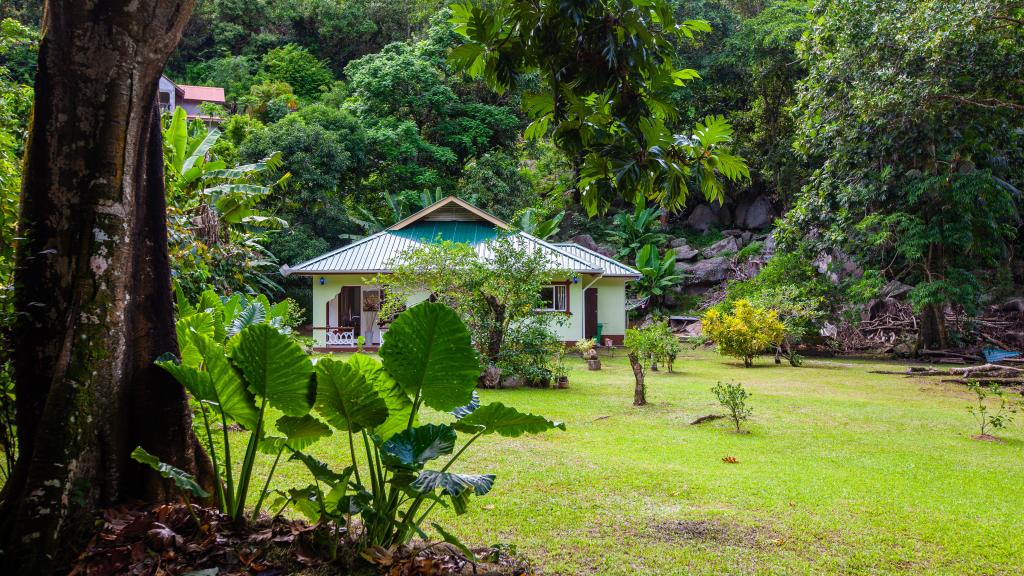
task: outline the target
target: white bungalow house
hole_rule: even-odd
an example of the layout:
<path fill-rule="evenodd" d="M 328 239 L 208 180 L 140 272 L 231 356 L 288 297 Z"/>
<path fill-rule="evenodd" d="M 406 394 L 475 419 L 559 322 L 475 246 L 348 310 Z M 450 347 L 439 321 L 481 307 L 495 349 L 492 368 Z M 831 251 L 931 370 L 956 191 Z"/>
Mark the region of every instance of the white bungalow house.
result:
<path fill-rule="evenodd" d="M 409 248 L 440 239 L 471 244 L 482 259 L 489 256 L 488 242 L 511 228 L 507 223 L 456 197 L 448 197 L 380 232 L 292 267 L 282 266 L 284 276 L 298 275 L 311 277 L 313 284 L 313 332 L 317 349 L 323 351 L 342 351 L 354 349 L 357 336 L 363 336 L 365 345 L 371 349 L 379 345 L 383 338 L 377 311 L 383 294 L 380 286 L 374 284 L 375 275 L 389 273 L 388 264 Z M 553 327 L 561 340 L 570 343 L 600 335 L 602 344 L 621 345 L 627 325 L 627 304 L 626 283 L 641 276 L 639 272 L 612 259 L 574 243 L 550 243 L 523 232 L 510 232 L 527 248 L 540 250 L 549 257 L 553 269 L 569 270 L 574 278 L 558 280 L 543 288 L 541 296 L 547 307 L 537 313 L 564 313 L 567 321 Z M 412 305 L 429 297 L 425 291 L 406 303 Z"/>

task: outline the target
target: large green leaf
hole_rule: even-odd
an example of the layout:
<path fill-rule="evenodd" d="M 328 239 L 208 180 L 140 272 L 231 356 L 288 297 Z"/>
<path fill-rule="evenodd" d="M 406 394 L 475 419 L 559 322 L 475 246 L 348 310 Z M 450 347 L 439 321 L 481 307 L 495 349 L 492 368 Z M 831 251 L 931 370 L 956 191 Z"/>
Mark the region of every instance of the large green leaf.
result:
<path fill-rule="evenodd" d="M 495 478 L 494 474 L 475 475 L 461 474 L 428 470 L 423 470 L 412 484 L 414 490 L 421 493 L 428 493 L 440 488 L 443 495 L 458 496 L 469 490 L 476 495 L 481 496 L 487 494 L 492 488 Z"/>
<path fill-rule="evenodd" d="M 295 452 L 289 460 L 297 460 L 303 463 L 314 477 L 319 481 L 324 482 L 332 486 L 343 480 L 347 481 L 348 475 L 348 471 L 347 467 L 342 473 L 335 472 L 325 463 L 311 456 L 301 452 Z"/>
<path fill-rule="evenodd" d="M 336 482 L 333 488 L 324 495 L 324 506 L 328 513 L 336 515 L 347 514 L 356 514 L 360 512 L 359 500 L 352 495 L 347 494 L 349 488 L 348 483 L 349 479 L 355 469 L 351 466 L 346 468 L 342 472 L 342 478 Z"/>
<path fill-rule="evenodd" d="M 270 405 L 291 416 L 301 416 L 309 412 L 315 398 L 315 386 L 312 378 L 313 366 L 301 347 L 289 338 L 268 325 L 258 324 L 243 329 L 231 342 L 231 357 L 241 370 L 250 389 L 253 393 L 265 398 Z"/>
<path fill-rule="evenodd" d="M 197 308 L 202 311 L 205 311 L 211 314 L 214 320 L 214 332 L 213 336 L 215 341 L 222 343 L 228 338 L 224 321 L 224 307 L 220 297 L 214 290 L 208 289 L 201 293 Z"/>
<path fill-rule="evenodd" d="M 200 159 L 205 158 L 209 150 L 217 141 L 221 135 L 220 130 L 214 129 L 208 132 L 204 138 L 196 148 L 183 163 L 182 168 L 183 172 L 191 169 Z"/>
<path fill-rule="evenodd" d="M 492 474 L 478 475 L 469 475 L 426 470 L 421 472 L 411 486 L 414 491 L 422 493 L 432 493 L 435 489 L 440 488 L 442 494 L 450 497 L 453 509 L 456 513 L 460 515 L 466 512 L 468 499 L 471 494 L 482 496 L 489 492 L 496 477 Z"/>
<path fill-rule="evenodd" d="M 187 113 L 183 108 L 177 107 L 174 112 L 171 123 L 164 135 L 164 139 L 171 152 L 170 156 L 168 160 L 172 168 L 179 174 L 185 171 L 183 169 L 187 152 Z"/>
<path fill-rule="evenodd" d="M 328 358 L 318 360 L 315 368 L 317 381 L 316 410 L 335 428 L 352 432 L 358 432 L 364 429 L 372 429 L 384 423 L 388 417 L 388 407 L 378 391 L 366 379 L 359 369 L 345 362 Z"/>
<path fill-rule="evenodd" d="M 249 326 L 263 323 L 266 318 L 266 308 L 261 302 L 253 301 L 243 308 L 232 320 L 230 328 L 228 330 L 228 336 L 233 336 Z"/>
<path fill-rule="evenodd" d="M 212 398 L 203 398 L 214 401 L 226 415 L 240 424 L 248 430 L 255 430 L 259 417 L 259 412 L 252 394 L 226 356 L 223 347 L 212 339 L 200 334 L 192 333 L 190 339 L 202 359 L 205 371 L 210 377 L 214 393 Z"/>
<path fill-rule="evenodd" d="M 209 312 L 199 311 L 187 316 L 180 317 L 175 324 L 175 328 L 181 356 L 182 363 L 188 366 L 197 367 L 202 361 L 191 341 L 190 333 L 194 332 L 209 336 L 214 338 L 216 329 L 214 315 Z"/>
<path fill-rule="evenodd" d="M 148 465 L 149 467 L 160 474 L 163 478 L 172 480 L 179 489 L 200 498 L 205 498 L 210 495 L 197 483 L 192 475 L 169 464 L 162 462 L 155 456 L 145 450 L 141 447 L 136 447 L 131 454 L 132 458 L 140 463 Z"/>
<path fill-rule="evenodd" d="M 461 406 L 451 411 L 452 415 L 459 419 L 463 418 L 479 408 L 481 404 L 478 393 L 474 390 L 472 394 L 472 399 L 470 403 L 464 406 Z"/>
<path fill-rule="evenodd" d="M 552 421 L 540 416 L 524 413 L 500 403 L 492 403 L 483 406 L 457 421 L 453 425 L 457 430 L 467 432 L 482 432 L 486 434 L 497 434 L 508 437 L 516 437 L 526 434 L 534 434 L 557 428 L 565 430 L 564 423 Z"/>
<path fill-rule="evenodd" d="M 423 426 L 405 430 L 395 435 L 381 445 L 381 458 L 384 465 L 389 468 L 419 469 L 427 462 L 438 457 L 452 453 L 455 445 L 457 435 L 452 426 L 428 424 Z"/>
<path fill-rule="evenodd" d="M 277 430 L 286 435 L 286 446 L 292 450 L 300 451 L 310 446 L 322 438 L 332 436 L 332 430 L 325 424 L 308 414 L 300 417 L 283 415 L 275 423 Z"/>
<path fill-rule="evenodd" d="M 356 353 L 347 362 L 359 371 L 365 379 L 378 393 L 385 403 L 388 413 L 387 420 L 373 429 L 373 434 L 383 441 L 387 440 L 396 433 L 406 428 L 409 424 L 410 415 L 412 411 L 412 401 L 406 394 L 398 383 L 385 372 L 380 362 L 366 355 Z"/>
<path fill-rule="evenodd" d="M 469 403 L 480 372 L 479 361 L 468 330 L 455 312 L 443 304 L 424 302 L 412 307 L 399 315 L 390 327 L 386 340 L 380 350 L 384 368 L 400 384 L 407 394 L 413 397 L 420 395 L 424 404 L 438 410 L 449 411 Z"/>
<path fill-rule="evenodd" d="M 155 364 L 171 374 L 196 400 L 216 402 L 216 393 L 209 373 L 202 371 L 195 367 L 180 362 L 169 353 L 157 359 Z"/>

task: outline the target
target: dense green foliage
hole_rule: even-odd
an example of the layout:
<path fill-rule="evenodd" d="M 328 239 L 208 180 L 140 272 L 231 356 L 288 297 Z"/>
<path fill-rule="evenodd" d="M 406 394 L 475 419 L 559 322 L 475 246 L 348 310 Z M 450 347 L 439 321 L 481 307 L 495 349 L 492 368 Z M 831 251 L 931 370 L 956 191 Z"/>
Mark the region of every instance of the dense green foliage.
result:
<path fill-rule="evenodd" d="M 910 298 L 921 315 L 922 335 L 926 345 L 946 346 L 944 305 L 955 304 L 968 314 L 976 312 L 988 287 L 993 286 L 992 271 L 1006 266 L 1016 240 L 1024 145 L 1020 130 L 1024 116 L 1024 89 L 1018 81 L 1024 71 L 1024 29 L 1019 2 L 984 0 L 963 3 L 837 0 L 820 4 L 815 10 L 816 20 L 800 50 L 809 75 L 800 83 L 796 108 L 798 123 L 795 149 L 816 168 L 793 211 L 787 215 L 783 237 L 791 243 L 808 237 L 818 249 L 840 249 L 854 256 L 867 267 L 914 286 Z"/>
<path fill-rule="evenodd" d="M 19 202 L 21 183 L 21 157 L 26 136 L 26 121 L 31 106 L 33 91 L 30 84 L 30 72 L 34 66 L 37 43 L 35 34 L 28 28 L 11 19 L 0 20 L 0 338 L 0 429 L 0 448 L 4 452 L 0 464 L 0 481 L 6 480 L 16 456 L 15 398 L 9 363 L 10 342 L 6 335 L 14 319 L 14 287 L 13 283 Z"/>
<path fill-rule="evenodd" d="M 185 110 L 178 108 L 166 124 L 164 130 L 165 174 L 168 204 L 168 233 L 173 275 L 179 287 L 192 299 L 209 286 L 220 292 L 279 292 L 274 255 L 266 248 L 270 234 L 288 226 L 287 222 L 261 211 L 264 200 L 273 193 L 284 188 L 291 174 L 277 175 L 282 165 L 280 153 L 274 153 L 256 163 L 229 167 L 226 162 L 217 158 L 213 150 L 221 134 L 218 129 L 208 131 L 202 123 L 187 124 Z"/>
<path fill-rule="evenodd" d="M 708 200 L 723 198 L 722 180 L 740 181 L 750 177 L 746 162 L 730 153 L 733 130 L 723 116 L 707 116 L 685 135 L 672 129 L 679 115 L 670 99 L 673 91 L 700 77 L 697 70 L 676 68 L 673 48 L 712 29 L 706 20 L 678 18 L 672 5 L 661 0 L 637 2 L 627 0 L 574 3 L 551 1 L 528 3 L 509 1 L 478 3 L 468 1 L 453 5 L 453 20 L 467 41 L 449 54 L 450 61 L 473 76 L 483 78 L 499 93 L 531 86 L 523 96 L 523 106 L 532 121 L 524 135 L 534 139 L 549 135 L 559 148 L 578 162 L 580 199 L 590 214 L 605 211 L 617 197 L 638 203 L 648 198 L 673 209 L 684 206 L 691 189 L 699 189 Z"/>
<path fill-rule="evenodd" d="M 756 307 L 775 310 L 785 329 L 783 340 L 784 352 L 795 366 L 799 361 L 792 351 L 792 347 L 817 334 L 825 322 L 835 314 L 834 304 L 829 305 L 830 299 L 835 300 L 838 290 L 824 279 L 799 252 L 776 254 L 759 272 L 753 279 L 728 284 L 726 298 L 714 308 L 722 313 L 731 313 L 736 302 L 744 300 Z"/>

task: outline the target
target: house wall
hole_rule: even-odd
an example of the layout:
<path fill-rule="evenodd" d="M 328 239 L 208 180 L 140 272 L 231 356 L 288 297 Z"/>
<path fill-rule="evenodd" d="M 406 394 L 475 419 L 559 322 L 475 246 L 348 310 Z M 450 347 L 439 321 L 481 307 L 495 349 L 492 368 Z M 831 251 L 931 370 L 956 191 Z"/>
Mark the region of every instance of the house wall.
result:
<path fill-rule="evenodd" d="M 601 278 L 592 286 L 598 289 L 598 322 L 603 324 L 602 337 L 613 336 L 624 336 L 626 328 L 626 278 Z M 613 337 L 617 344 L 622 342 Z"/>
<path fill-rule="evenodd" d="M 176 105 L 176 94 L 175 85 L 170 80 L 163 76 L 160 77 L 158 91 L 161 93 L 166 93 L 168 100 L 167 108 L 163 111 L 173 112 Z"/>
<path fill-rule="evenodd" d="M 186 111 L 187 115 L 192 116 L 200 115 L 201 113 L 199 107 L 202 102 L 193 100 L 182 100 L 177 104 L 180 106 Z"/>
<path fill-rule="evenodd" d="M 326 347 L 326 326 L 337 326 L 337 303 L 335 299 L 343 286 L 373 286 L 373 275 L 333 275 L 315 276 L 311 278 L 313 289 L 312 316 L 313 320 L 313 335 L 318 347 Z M 602 336 L 610 336 L 619 344 L 626 328 L 626 278 L 600 278 L 592 286 L 598 289 L 598 321 L 604 325 Z M 576 342 L 584 337 L 584 303 L 583 290 L 593 278 L 583 277 L 575 284 L 569 283 L 569 314 L 564 316 L 564 322 L 554 323 L 552 327 L 559 339 L 565 342 Z M 407 304 L 413 305 L 425 300 L 430 295 L 424 291 L 412 296 Z M 329 301 L 332 305 L 330 323 L 327 315 Z M 320 284 L 320 278 L 324 278 L 324 284 Z"/>
<path fill-rule="evenodd" d="M 569 284 L 569 314 L 565 315 L 564 322 L 552 324 L 552 328 L 560 340 L 564 342 L 574 342 L 580 340 L 582 337 L 584 325 L 583 304 L 584 304 L 582 287 L 586 281 L 582 278 L 579 283 Z"/>
<path fill-rule="evenodd" d="M 312 314 L 313 328 L 313 336 L 316 342 L 315 347 L 326 347 L 326 327 L 338 325 L 338 303 L 336 299 L 343 286 L 361 286 L 365 289 L 378 287 L 373 282 L 374 275 L 350 274 L 352 275 L 331 275 L 315 276 L 311 278 L 313 289 Z M 362 334 L 368 343 L 375 343 L 379 337 L 369 314 L 364 311 L 363 316 L 365 320 L 362 330 Z M 426 291 L 413 294 L 409 301 L 410 305 L 426 300 L 429 295 Z M 320 283 L 320 278 L 324 278 L 324 284 Z"/>

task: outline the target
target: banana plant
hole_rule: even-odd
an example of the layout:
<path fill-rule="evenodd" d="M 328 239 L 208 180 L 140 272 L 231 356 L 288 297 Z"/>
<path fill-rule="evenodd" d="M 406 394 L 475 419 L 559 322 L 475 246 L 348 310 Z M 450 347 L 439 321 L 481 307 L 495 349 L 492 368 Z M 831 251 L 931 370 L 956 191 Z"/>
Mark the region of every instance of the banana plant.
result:
<path fill-rule="evenodd" d="M 324 471 L 316 461 L 299 455 L 317 480 L 317 484 L 287 496 L 314 519 L 362 517 L 362 529 L 358 537 L 361 548 L 402 545 L 417 534 L 425 536 L 421 526 L 436 505 L 449 506 L 458 514 L 465 512 L 470 497 L 488 494 L 495 480 L 495 475 L 455 473 L 451 468 L 478 438 L 492 434 L 515 436 L 542 432 L 565 425 L 497 403 L 481 405 L 474 389 L 481 367 L 468 330 L 455 312 L 443 304 L 424 302 L 400 314 L 389 328 L 388 338 L 380 350 L 381 361 L 357 353 L 346 361 L 330 358 L 319 359 L 315 369 L 317 384 L 315 411 L 343 437 L 350 461 L 342 473 Z M 424 407 L 452 415 L 449 422 L 419 424 L 419 413 Z M 459 446 L 459 432 L 469 437 Z"/>
<path fill-rule="evenodd" d="M 182 358 L 163 357 L 156 364 L 169 372 L 183 385 L 198 403 L 207 445 L 210 449 L 215 471 L 217 503 L 222 511 L 238 523 L 244 523 L 246 501 L 252 486 L 257 455 L 261 452 L 276 453 L 275 463 L 262 484 L 253 518 L 257 517 L 270 486 L 277 462 L 284 450 L 298 451 L 332 432 L 329 428 L 309 414 L 315 398 L 315 383 L 312 363 L 301 347 L 285 334 L 267 323 L 255 323 L 251 317 L 244 321 L 245 326 L 230 337 L 224 314 L 237 314 L 231 309 L 242 306 L 237 302 L 221 302 L 205 295 L 193 313 L 180 319 L 177 326 Z M 231 450 L 229 423 L 238 423 L 248 435 L 245 451 L 240 460 Z M 270 435 L 267 419 L 268 407 L 282 413 L 273 426 L 282 436 Z M 221 443 L 215 441 L 210 419 L 220 419 Z M 235 321 L 243 317 L 249 305 L 235 316 Z"/>
<path fill-rule="evenodd" d="M 169 245 L 175 276 L 182 279 L 193 294 L 210 284 L 226 289 L 238 290 L 246 286 L 258 285 L 259 290 L 278 292 L 282 289 L 274 278 L 277 266 L 276 259 L 265 247 L 268 234 L 288 227 L 287 222 L 273 215 L 260 212 L 259 204 L 275 190 L 285 188 L 291 173 L 278 176 L 284 166 L 281 154 L 275 153 L 260 162 L 231 167 L 215 157 L 213 150 L 221 134 L 217 129 L 209 130 L 200 123 L 189 124 L 184 110 L 178 107 L 164 128 L 164 153 L 168 211 Z"/>
<path fill-rule="evenodd" d="M 609 233 L 612 240 L 620 246 L 616 256 L 620 258 L 632 256 L 638 253 L 642 247 L 648 244 L 661 244 L 666 236 L 658 230 L 660 224 L 658 219 L 660 210 L 656 207 L 645 208 L 642 203 L 636 206 L 633 212 L 621 212 L 615 215 L 614 220 L 615 225 Z"/>
<path fill-rule="evenodd" d="M 677 274 L 675 269 L 676 257 L 674 251 L 667 251 L 663 256 L 659 256 L 658 248 L 652 244 L 646 244 L 639 251 L 636 258 L 636 266 L 642 277 L 633 282 L 637 293 L 641 298 L 649 298 L 654 301 L 660 300 L 669 289 L 682 281 L 683 275 Z"/>
<path fill-rule="evenodd" d="M 517 218 L 516 223 L 517 228 L 542 240 L 547 240 L 559 232 L 561 222 L 564 219 L 565 213 L 561 212 L 550 219 L 542 220 L 535 208 L 527 208 L 520 213 Z"/>

